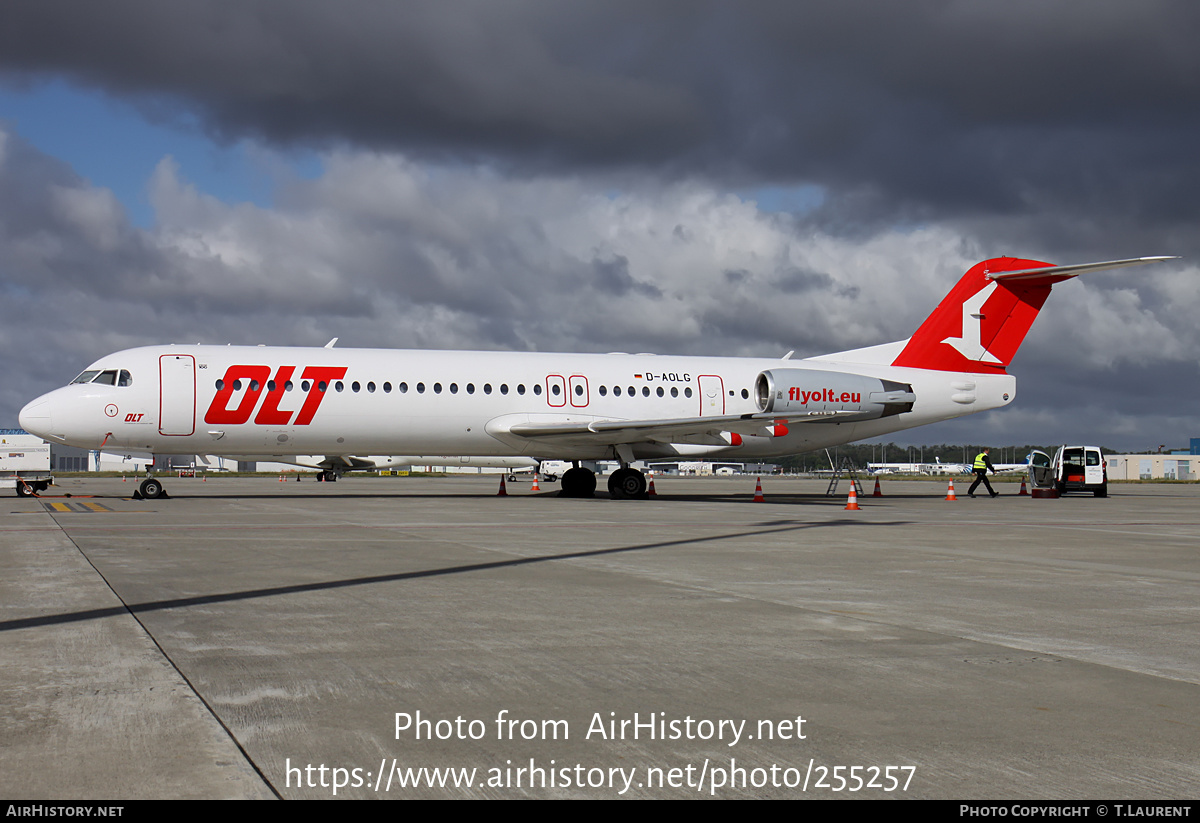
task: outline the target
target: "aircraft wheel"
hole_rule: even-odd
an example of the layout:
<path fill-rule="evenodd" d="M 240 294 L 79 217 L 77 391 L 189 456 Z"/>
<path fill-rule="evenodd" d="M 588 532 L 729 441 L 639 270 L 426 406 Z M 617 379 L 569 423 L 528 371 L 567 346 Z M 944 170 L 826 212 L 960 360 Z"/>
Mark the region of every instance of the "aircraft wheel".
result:
<path fill-rule="evenodd" d="M 140 484 L 139 490 L 144 499 L 157 499 L 163 495 L 163 487 L 160 481 L 154 478 L 148 478 Z"/>
<path fill-rule="evenodd" d="M 647 486 L 645 475 L 640 471 L 630 468 L 621 468 L 611 474 L 608 483 L 609 492 L 614 498 L 627 499 L 639 499 L 645 495 Z"/>
<path fill-rule="evenodd" d="M 581 467 L 577 467 L 569 470 L 563 475 L 560 496 L 585 498 L 594 496 L 596 481 L 595 475 L 591 470 Z"/>

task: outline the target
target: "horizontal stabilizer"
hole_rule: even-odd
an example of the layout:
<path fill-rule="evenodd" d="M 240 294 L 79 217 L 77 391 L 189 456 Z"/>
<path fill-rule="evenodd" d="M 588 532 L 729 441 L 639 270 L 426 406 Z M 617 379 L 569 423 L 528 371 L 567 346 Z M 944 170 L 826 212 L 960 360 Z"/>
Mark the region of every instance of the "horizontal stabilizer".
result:
<path fill-rule="evenodd" d="M 1155 256 L 1103 262 L 1062 266 L 1054 266 L 984 273 L 988 280 L 1025 280 L 1053 276 L 1064 279 L 1086 273 L 1177 259 L 1177 256 Z"/>

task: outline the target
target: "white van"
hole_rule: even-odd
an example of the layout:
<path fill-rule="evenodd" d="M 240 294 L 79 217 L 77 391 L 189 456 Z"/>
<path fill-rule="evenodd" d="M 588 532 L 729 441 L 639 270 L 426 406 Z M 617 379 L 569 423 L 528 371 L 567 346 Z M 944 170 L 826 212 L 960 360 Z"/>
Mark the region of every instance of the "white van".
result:
<path fill-rule="evenodd" d="M 1055 488 L 1060 495 L 1070 491 L 1091 491 L 1095 497 L 1107 497 L 1107 478 L 1106 465 L 1100 448 L 1093 446 L 1064 446 L 1059 448 L 1053 459 L 1043 452 L 1035 450 L 1030 454 L 1029 469 L 1030 482 L 1036 488 Z"/>

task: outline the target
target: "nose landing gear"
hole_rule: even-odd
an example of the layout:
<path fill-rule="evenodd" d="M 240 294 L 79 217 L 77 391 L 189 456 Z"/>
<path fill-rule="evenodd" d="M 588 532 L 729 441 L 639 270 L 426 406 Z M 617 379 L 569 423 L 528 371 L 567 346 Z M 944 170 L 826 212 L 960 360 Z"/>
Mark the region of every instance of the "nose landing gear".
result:
<path fill-rule="evenodd" d="M 166 499 L 170 497 L 159 480 L 153 477 L 148 477 L 139 485 L 139 489 L 134 494 L 134 499 Z"/>

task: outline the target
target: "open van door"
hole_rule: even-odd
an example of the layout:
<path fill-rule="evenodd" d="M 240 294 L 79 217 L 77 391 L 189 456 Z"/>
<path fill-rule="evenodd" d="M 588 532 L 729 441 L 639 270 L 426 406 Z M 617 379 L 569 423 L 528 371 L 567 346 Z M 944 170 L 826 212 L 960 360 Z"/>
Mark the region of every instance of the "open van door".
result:
<path fill-rule="evenodd" d="M 1030 453 L 1029 464 L 1029 476 L 1031 485 L 1036 488 L 1053 488 L 1055 484 L 1055 468 L 1049 455 L 1039 450 L 1035 450 Z"/>

